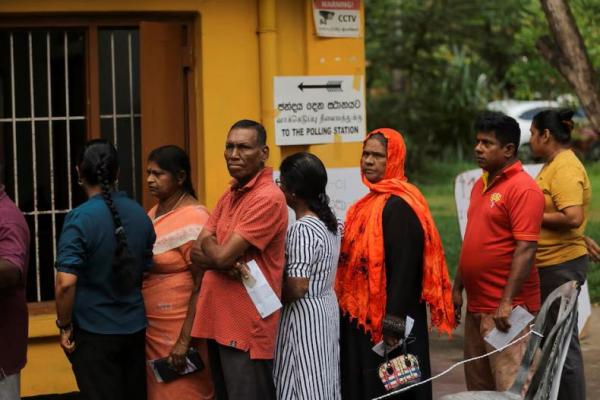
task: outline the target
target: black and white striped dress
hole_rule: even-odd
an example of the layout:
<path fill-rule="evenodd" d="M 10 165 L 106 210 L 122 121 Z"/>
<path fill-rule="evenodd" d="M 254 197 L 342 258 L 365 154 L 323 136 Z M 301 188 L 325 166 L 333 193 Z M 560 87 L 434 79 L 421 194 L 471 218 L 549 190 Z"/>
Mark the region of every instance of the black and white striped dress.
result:
<path fill-rule="evenodd" d="M 341 223 L 337 235 L 332 233 L 319 218 L 311 216 L 305 216 L 292 225 L 288 231 L 286 241 L 286 275 L 290 277 L 299 277 L 310 278 L 308 291 L 304 297 L 284 307 L 278 334 L 274 366 L 274 376 L 278 399 L 340 399 L 339 360 L 339 312 L 334 287 L 342 233 Z"/>

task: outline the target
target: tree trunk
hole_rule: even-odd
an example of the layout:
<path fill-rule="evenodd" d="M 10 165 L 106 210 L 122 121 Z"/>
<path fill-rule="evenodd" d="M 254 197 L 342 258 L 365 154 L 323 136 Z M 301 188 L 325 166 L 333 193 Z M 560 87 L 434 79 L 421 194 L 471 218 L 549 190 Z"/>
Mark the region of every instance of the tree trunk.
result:
<path fill-rule="evenodd" d="M 537 41 L 536 46 L 541 55 L 562 75 L 573 88 L 594 130 L 600 131 L 600 89 L 583 41 L 569 6 L 565 0 L 540 0 L 542 7 L 547 19 L 552 37 L 544 36 Z"/>

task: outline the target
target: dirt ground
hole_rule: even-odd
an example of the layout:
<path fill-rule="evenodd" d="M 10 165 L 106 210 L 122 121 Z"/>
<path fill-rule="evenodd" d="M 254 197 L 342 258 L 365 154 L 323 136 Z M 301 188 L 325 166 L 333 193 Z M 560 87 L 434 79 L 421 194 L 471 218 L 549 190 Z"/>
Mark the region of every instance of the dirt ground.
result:
<path fill-rule="evenodd" d="M 587 391 L 587 398 L 591 400 L 600 399 L 600 306 L 596 305 L 592 309 L 592 314 L 587 323 L 584 334 L 585 336 L 581 342 L 584 357 Z M 433 375 L 437 374 L 463 359 L 462 351 L 463 337 L 463 331 L 460 326 L 450 341 L 446 336 L 438 337 L 436 333 L 430 334 L 430 353 Z M 445 394 L 454 393 L 466 390 L 462 365 L 433 382 L 433 398 L 437 399 Z M 78 399 L 77 393 L 60 395 L 31 397 L 27 399 L 44 400 L 57 400 Z"/>
<path fill-rule="evenodd" d="M 592 314 L 587 322 L 584 333 L 585 337 L 581 340 L 586 378 L 587 394 L 587 399 L 600 399 L 600 306 L 596 305 L 592 309 Z M 459 327 L 450 341 L 447 337 L 440 337 L 435 333 L 430 334 L 430 353 L 432 368 L 432 374 L 436 375 L 462 359 L 463 330 Z M 462 365 L 434 381 L 433 386 L 434 399 L 437 399 L 443 395 L 466 390 Z"/>

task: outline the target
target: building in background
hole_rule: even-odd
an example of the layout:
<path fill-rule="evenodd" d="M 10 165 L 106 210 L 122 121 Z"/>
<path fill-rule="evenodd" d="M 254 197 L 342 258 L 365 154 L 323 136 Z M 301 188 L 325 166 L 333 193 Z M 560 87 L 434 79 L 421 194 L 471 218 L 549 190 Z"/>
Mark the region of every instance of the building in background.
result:
<path fill-rule="evenodd" d="M 364 5 L 357 0 L 337 2 L 302 0 L 87 0 L 7 0 L 0 2 L 0 155 L 6 162 L 6 190 L 26 215 L 33 236 L 28 286 L 30 317 L 30 338 L 28 364 L 22 374 L 22 396 L 76 391 L 76 385 L 69 365 L 58 344 L 53 298 L 55 247 L 65 214 L 84 200 L 73 166 L 81 145 L 90 138 L 105 137 L 116 143 L 121 159 L 120 187 L 148 208 L 153 204 L 145 187 L 145 158 L 151 149 L 164 144 L 177 144 L 187 149 L 193 161 L 193 177 L 201 200 L 211 209 L 230 181 L 223 158 L 224 143 L 230 124 L 244 117 L 259 120 L 267 126 L 272 166 L 277 167 L 283 156 L 306 149 L 321 157 L 329 169 L 356 167 L 360 153 L 360 143 L 345 141 L 344 132 L 364 134 L 364 96 L 359 114 L 361 129 L 330 129 L 326 144 L 275 145 L 275 120 L 280 112 L 275 105 L 274 78 L 322 76 L 344 76 L 362 96 L 364 84 Z M 341 81 L 323 82 L 324 110 L 335 93 L 341 92 Z M 316 24 L 334 23 L 338 37 L 317 37 Z M 358 106 L 339 101 L 329 108 L 333 113 Z M 334 190 L 345 189 L 345 182 L 336 180 Z M 309 85 L 298 89 L 303 92 L 320 89 Z M 342 211 L 347 206 L 342 199 L 337 203 Z M 320 118 L 323 110 L 310 110 Z"/>

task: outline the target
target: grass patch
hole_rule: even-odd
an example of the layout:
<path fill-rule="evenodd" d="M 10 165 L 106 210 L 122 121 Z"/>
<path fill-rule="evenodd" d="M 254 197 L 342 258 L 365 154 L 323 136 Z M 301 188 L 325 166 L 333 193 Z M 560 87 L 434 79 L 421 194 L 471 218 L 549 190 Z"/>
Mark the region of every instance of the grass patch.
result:
<path fill-rule="evenodd" d="M 477 168 L 475 163 L 448 163 L 434 162 L 424 170 L 410 177 L 412 181 L 418 186 L 428 200 L 431 210 L 442 239 L 451 276 L 454 276 L 458 262 L 462 241 L 460 235 L 459 227 L 454 196 L 454 179 L 458 174 L 467 170 Z M 586 234 L 600 243 L 600 163 L 597 162 L 586 166 L 592 187 L 596 192 L 592 197 L 592 201 L 590 205 L 590 212 L 586 229 Z M 596 303 L 600 302 L 600 264 L 590 264 L 588 272 L 588 283 L 592 302 Z"/>
<path fill-rule="evenodd" d="M 600 162 L 596 162 L 585 166 L 589 176 L 592 188 L 592 198 L 589 210 L 589 216 L 585 234 L 600 242 Z M 588 284 L 591 298 L 593 303 L 600 303 L 600 264 L 590 263 L 588 271 Z"/>

